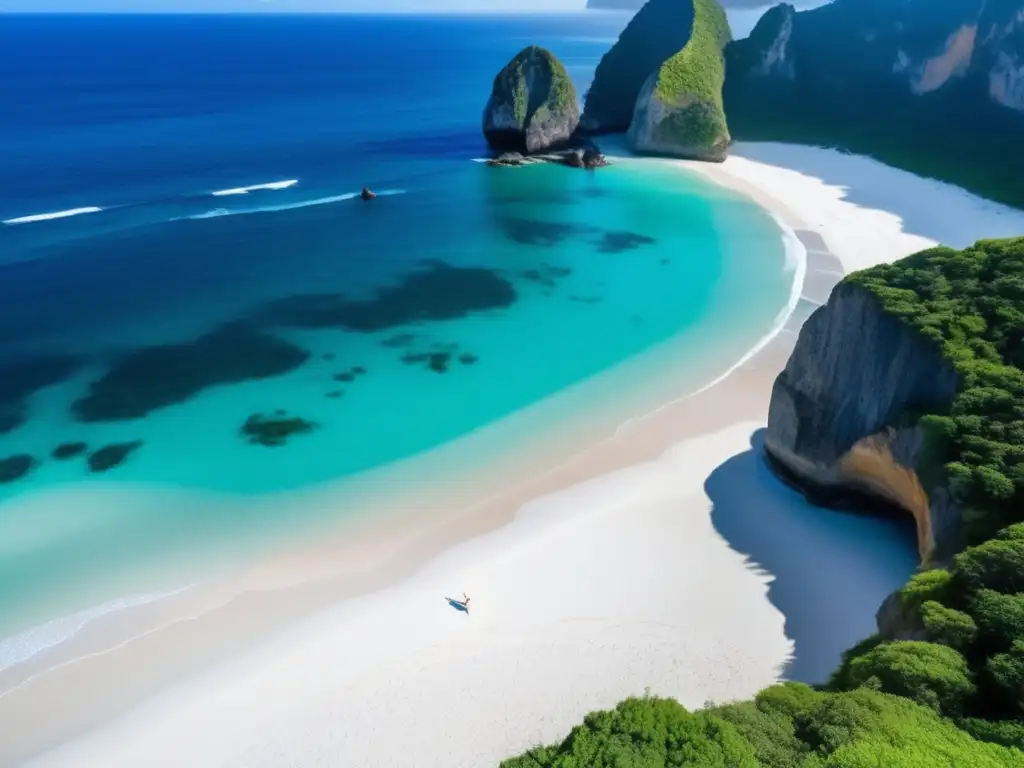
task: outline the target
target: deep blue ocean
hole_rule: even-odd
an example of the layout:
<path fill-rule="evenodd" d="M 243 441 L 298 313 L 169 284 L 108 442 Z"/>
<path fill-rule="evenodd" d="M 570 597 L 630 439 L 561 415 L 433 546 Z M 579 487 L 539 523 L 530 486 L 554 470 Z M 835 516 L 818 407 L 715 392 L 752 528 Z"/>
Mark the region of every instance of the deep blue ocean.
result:
<path fill-rule="evenodd" d="M 355 477 L 502 423 L 520 441 L 533 429 L 516 415 L 571 391 L 560 414 L 619 397 L 658 366 L 672 364 L 695 389 L 763 338 L 789 303 L 794 276 L 777 222 L 751 202 L 658 161 L 625 159 L 594 173 L 547 165 L 518 169 L 488 169 L 479 125 L 493 77 L 516 52 L 530 43 L 549 47 L 564 61 L 581 97 L 627 16 L 602 13 L 544 17 L 160 16 L 8 16 L 0 24 L 0 374 L 0 636 L 146 588 L 145 569 L 251 537 L 269 539 L 309 517 L 353 514 L 352 509 L 306 511 L 294 504 L 252 502 Z M 365 185 L 381 195 L 368 204 L 356 196 Z"/>

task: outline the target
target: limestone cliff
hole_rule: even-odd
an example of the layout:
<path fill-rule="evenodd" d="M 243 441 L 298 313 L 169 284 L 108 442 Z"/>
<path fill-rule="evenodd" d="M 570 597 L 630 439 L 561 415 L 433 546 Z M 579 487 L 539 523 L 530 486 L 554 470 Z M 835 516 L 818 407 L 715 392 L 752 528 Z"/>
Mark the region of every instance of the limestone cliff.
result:
<path fill-rule="evenodd" d="M 591 134 L 627 132 L 632 120 L 637 99 L 649 78 L 667 60 L 682 50 L 690 40 L 694 19 L 694 6 L 692 0 L 650 0 L 631 20 L 613 46 L 602 58 L 596 70 L 593 82 L 586 96 L 580 128 Z"/>
<path fill-rule="evenodd" d="M 787 479 L 820 502 L 869 504 L 872 498 L 886 499 L 915 516 L 922 561 L 946 557 L 958 549 L 960 510 L 941 484 L 926 490 L 919 474 L 924 456 L 924 436 L 911 417 L 914 413 L 947 412 L 958 388 L 958 376 L 935 343 L 922 336 L 916 329 L 882 310 L 875 296 L 860 286 L 843 282 L 836 288 L 826 305 L 816 310 L 803 327 L 790 361 L 774 383 L 765 445 L 770 461 Z"/>
<path fill-rule="evenodd" d="M 491 95 L 483 114 L 483 131 L 490 146 L 497 150 L 540 152 L 567 143 L 579 125 L 579 111 L 576 91 L 562 63 L 551 52 L 536 46 L 530 46 L 515 56 L 495 78 Z"/>
<path fill-rule="evenodd" d="M 650 75 L 638 97 L 629 130 L 629 142 L 634 151 L 664 154 L 695 159 L 721 162 L 726 158 L 731 141 L 722 102 L 722 88 L 725 77 L 723 51 L 731 36 L 725 13 L 716 0 L 693 0 L 694 19 L 691 37 L 685 46 Z"/>
<path fill-rule="evenodd" d="M 1015 205 L 1024 205 L 1024 186 L 1018 182 L 1024 170 L 1024 152 L 1020 152 L 1020 138 L 1024 133 L 1024 0 L 837 0 L 817 8 L 800 11 L 781 3 L 764 14 L 748 38 L 730 44 L 726 51 L 725 108 L 734 138 L 741 140 L 787 140 L 841 147 L 876 156 L 894 165 L 946 179 Z"/>

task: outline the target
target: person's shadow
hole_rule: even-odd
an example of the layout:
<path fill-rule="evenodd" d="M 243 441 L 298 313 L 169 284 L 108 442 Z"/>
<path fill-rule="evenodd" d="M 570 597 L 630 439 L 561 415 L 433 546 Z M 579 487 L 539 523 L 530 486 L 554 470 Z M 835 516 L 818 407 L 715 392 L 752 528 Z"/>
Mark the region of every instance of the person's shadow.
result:
<path fill-rule="evenodd" d="M 883 599 L 906 581 L 917 566 L 915 529 L 909 513 L 905 519 L 872 517 L 813 507 L 797 492 L 784 485 L 770 471 L 763 456 L 764 428 L 751 435 L 751 448 L 720 465 L 706 480 L 705 490 L 713 504 L 712 521 L 717 531 L 737 550 L 775 578 L 769 587 L 769 599 L 785 616 L 786 635 L 794 641 L 795 655 L 783 671 L 783 678 L 812 684 L 826 682 L 844 650 L 875 631 L 875 614 Z"/>

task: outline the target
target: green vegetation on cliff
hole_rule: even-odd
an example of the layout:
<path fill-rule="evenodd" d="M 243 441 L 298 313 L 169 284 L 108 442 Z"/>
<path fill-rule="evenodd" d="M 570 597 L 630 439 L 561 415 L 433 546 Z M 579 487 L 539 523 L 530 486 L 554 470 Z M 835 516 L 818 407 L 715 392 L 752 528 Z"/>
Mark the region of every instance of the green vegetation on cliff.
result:
<path fill-rule="evenodd" d="M 694 8 L 692 0 L 650 0 L 631 20 L 613 46 L 602 58 L 596 70 L 593 82 L 585 98 L 585 107 L 581 125 L 585 130 L 596 133 L 624 132 L 629 128 L 638 96 L 648 78 L 668 59 L 681 51 L 689 40 L 694 21 Z"/>
<path fill-rule="evenodd" d="M 934 462 L 930 484 L 947 481 L 964 508 L 971 544 L 945 569 L 917 573 L 899 593 L 904 610 L 915 614 L 927 640 L 884 641 L 873 635 L 849 650 L 824 691 L 793 683 L 766 688 L 754 700 L 690 713 L 674 702 L 652 698 L 627 700 L 612 713 L 592 713 L 559 745 L 539 748 L 502 764 L 502 768 L 663 768 L 684 766 L 726 768 L 999 768 L 1024 765 L 1024 398 L 1024 238 L 980 242 L 962 251 L 939 247 L 849 276 L 846 281 L 869 289 L 886 309 L 938 344 L 959 373 L 960 387 L 949 413 L 916 415 L 925 428 Z"/>
<path fill-rule="evenodd" d="M 670 108 L 698 102 L 703 108 L 691 110 L 681 110 L 669 117 L 658 132 L 658 143 L 676 143 L 682 146 L 712 146 L 721 143 L 723 153 L 730 141 L 723 104 L 722 90 L 725 79 L 724 49 L 731 39 L 731 31 L 724 11 L 716 0 L 693 0 L 695 18 L 691 37 L 683 49 L 663 63 L 658 74 L 655 93 L 660 102 Z"/>
<path fill-rule="evenodd" d="M 685 46 L 661 65 L 657 85 L 658 96 L 666 103 L 673 103 L 682 96 L 691 94 L 703 100 L 716 104 L 723 113 L 722 88 L 725 78 L 723 50 L 731 39 L 731 33 L 725 12 L 716 0 L 693 0 L 695 18 L 691 37 Z"/>

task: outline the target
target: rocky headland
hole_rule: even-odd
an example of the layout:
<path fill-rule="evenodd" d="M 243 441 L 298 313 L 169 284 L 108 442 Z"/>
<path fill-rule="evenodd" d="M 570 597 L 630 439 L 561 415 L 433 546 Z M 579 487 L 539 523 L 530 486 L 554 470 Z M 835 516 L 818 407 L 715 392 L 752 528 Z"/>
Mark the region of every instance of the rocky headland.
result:
<path fill-rule="evenodd" d="M 870 2 L 866 0 L 836 0 L 812 10 L 800 11 L 783 2 L 764 14 L 748 38 L 731 43 L 726 50 L 727 73 L 723 99 L 733 135 L 740 140 L 769 140 L 841 146 L 923 174 L 951 181 L 1013 205 L 1024 205 L 1024 153 L 1019 151 L 1020 136 L 1024 134 L 1024 3 L 1020 0 L 947 0 L 943 2 Z"/>

